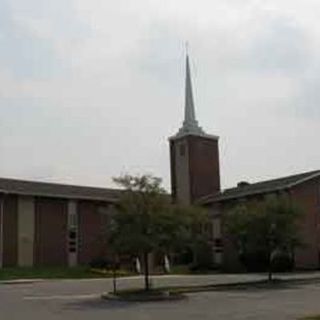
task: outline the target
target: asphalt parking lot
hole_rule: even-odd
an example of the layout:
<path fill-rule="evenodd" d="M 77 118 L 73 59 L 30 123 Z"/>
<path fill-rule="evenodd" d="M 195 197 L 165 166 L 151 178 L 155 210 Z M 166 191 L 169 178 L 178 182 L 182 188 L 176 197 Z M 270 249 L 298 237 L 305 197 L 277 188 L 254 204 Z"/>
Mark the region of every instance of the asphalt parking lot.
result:
<path fill-rule="evenodd" d="M 137 303 L 111 302 L 100 299 L 100 293 L 111 290 L 111 280 L 66 280 L 44 281 L 32 283 L 8 284 L 0 284 L 0 320 L 36 319 L 55 320 L 109 319 L 116 320 L 121 319 L 138 320 L 151 319 L 155 320 L 203 319 L 223 320 L 244 319 L 274 320 L 279 319 L 296 319 L 302 315 L 320 313 L 320 282 L 301 285 L 294 285 L 278 289 L 266 289 L 234 290 L 189 294 L 186 300 L 174 302 L 159 302 Z M 154 285 L 158 286 L 171 284 L 175 285 L 196 284 L 221 283 L 262 279 L 263 275 L 216 275 L 212 276 L 178 276 L 158 277 L 153 280 Z M 121 288 L 136 287 L 142 284 L 142 278 L 129 278 L 118 281 Z"/>

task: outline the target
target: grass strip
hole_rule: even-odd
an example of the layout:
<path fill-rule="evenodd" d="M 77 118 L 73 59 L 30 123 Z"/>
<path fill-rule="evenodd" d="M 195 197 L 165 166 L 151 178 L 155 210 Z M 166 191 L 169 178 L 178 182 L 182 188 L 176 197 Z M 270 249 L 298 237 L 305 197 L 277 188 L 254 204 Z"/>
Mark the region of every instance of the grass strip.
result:
<path fill-rule="evenodd" d="M 112 271 L 108 270 L 93 270 L 87 267 L 75 267 L 71 268 L 55 267 L 23 268 L 4 268 L 0 269 L 0 281 L 5 281 L 25 279 L 83 279 L 90 278 L 110 278 L 113 276 Z M 117 277 L 126 276 L 132 275 L 132 273 L 122 270 L 117 271 Z"/>

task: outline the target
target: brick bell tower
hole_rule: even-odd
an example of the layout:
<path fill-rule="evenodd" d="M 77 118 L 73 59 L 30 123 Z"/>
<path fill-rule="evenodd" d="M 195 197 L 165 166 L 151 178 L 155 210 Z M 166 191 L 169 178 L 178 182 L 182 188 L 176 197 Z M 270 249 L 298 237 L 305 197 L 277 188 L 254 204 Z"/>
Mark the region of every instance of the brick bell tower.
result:
<path fill-rule="evenodd" d="M 177 134 L 169 138 L 170 148 L 171 174 L 171 181 L 172 195 L 175 202 L 183 204 L 192 204 L 198 199 L 207 195 L 216 193 L 220 191 L 220 178 L 218 136 L 210 135 L 205 133 L 196 120 L 190 71 L 189 58 L 187 53 L 186 60 L 185 99 L 184 121 Z"/>

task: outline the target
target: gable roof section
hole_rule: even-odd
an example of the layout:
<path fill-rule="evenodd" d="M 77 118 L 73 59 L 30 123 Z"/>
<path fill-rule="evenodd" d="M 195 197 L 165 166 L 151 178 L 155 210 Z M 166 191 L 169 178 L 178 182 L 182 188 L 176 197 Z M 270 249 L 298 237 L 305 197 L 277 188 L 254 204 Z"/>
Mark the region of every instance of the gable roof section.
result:
<path fill-rule="evenodd" d="M 38 196 L 60 198 L 74 199 L 93 200 L 100 201 L 115 202 L 119 200 L 120 196 L 123 191 L 119 189 L 97 188 L 95 187 L 79 186 L 64 184 L 51 183 L 10 179 L 4 178 L 0 178 L 0 193 L 16 194 L 20 195 L 33 196 Z"/>
<path fill-rule="evenodd" d="M 320 170 L 315 170 L 317 171 L 312 171 L 280 178 L 259 182 L 245 185 L 233 188 L 227 189 L 219 193 L 214 195 L 210 195 L 199 200 L 199 203 L 203 204 L 207 204 L 212 202 L 216 202 L 234 199 L 254 195 L 267 193 L 279 191 L 290 188 L 294 186 L 302 183 L 309 180 L 320 176 Z"/>

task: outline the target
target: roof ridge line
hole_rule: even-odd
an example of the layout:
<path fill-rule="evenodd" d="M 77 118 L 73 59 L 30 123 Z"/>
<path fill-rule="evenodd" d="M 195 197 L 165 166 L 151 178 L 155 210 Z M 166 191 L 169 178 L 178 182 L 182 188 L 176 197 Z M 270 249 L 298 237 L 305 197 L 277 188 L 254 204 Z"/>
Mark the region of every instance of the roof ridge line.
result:
<path fill-rule="evenodd" d="M 293 183 L 287 185 L 288 188 L 290 188 L 302 183 L 306 181 L 310 180 L 319 176 L 320 176 L 320 170 L 319 170 L 312 175 L 308 177 L 303 178 Z"/>
<path fill-rule="evenodd" d="M 267 183 L 284 179 L 292 178 L 296 176 L 308 174 L 314 173 L 312 174 L 319 174 L 320 172 L 320 170 L 311 170 L 313 171 L 308 171 L 300 173 L 293 174 L 276 178 L 273 178 L 264 180 L 251 183 L 249 182 L 248 182 L 250 187 L 251 186 L 258 184 Z M 227 190 L 237 189 L 238 187 L 239 186 L 235 186 L 233 187 L 224 189 L 222 192 L 222 193 Z"/>
<path fill-rule="evenodd" d="M 85 185 L 73 184 L 62 182 L 53 182 L 34 180 L 27 180 L 14 178 L 4 177 L 0 177 L 0 181 L 4 181 L 20 183 L 27 183 L 38 184 L 56 186 L 70 187 L 81 188 L 98 189 L 102 190 L 121 191 L 124 189 L 107 187 L 89 185 Z"/>

